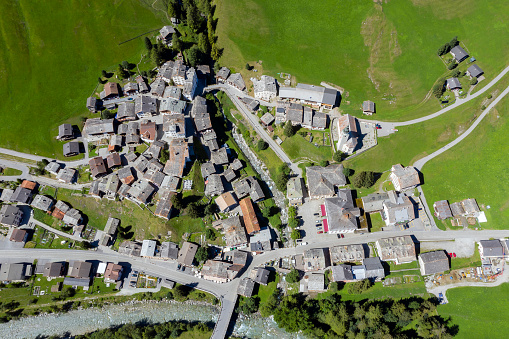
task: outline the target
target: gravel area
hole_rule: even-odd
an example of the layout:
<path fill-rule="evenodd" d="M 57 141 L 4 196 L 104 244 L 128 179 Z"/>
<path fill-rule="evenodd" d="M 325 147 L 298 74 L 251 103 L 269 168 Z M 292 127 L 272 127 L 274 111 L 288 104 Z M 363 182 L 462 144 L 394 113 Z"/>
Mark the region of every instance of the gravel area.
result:
<path fill-rule="evenodd" d="M 437 249 L 441 249 L 451 252 L 456 253 L 457 257 L 471 257 L 474 253 L 475 247 L 475 243 L 474 239 L 470 238 L 460 238 L 453 241 L 448 241 L 426 242 L 420 242 L 420 247 L 421 251 L 427 251 Z"/>

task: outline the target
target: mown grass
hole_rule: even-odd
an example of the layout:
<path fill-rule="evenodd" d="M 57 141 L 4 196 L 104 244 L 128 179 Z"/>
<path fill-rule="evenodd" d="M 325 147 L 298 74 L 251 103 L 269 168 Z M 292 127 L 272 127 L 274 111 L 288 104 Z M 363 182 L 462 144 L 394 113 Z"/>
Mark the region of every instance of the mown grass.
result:
<path fill-rule="evenodd" d="M 4 168 L 2 172 L 0 172 L 0 176 L 16 176 L 21 174 L 23 173 L 19 170 L 11 168 Z"/>
<path fill-rule="evenodd" d="M 459 332 L 456 338 L 501 338 L 509 335 L 509 324 L 506 320 L 506 316 L 509 316 L 509 309 L 507 308 L 505 296 L 509 295 L 509 284 L 505 283 L 496 287 L 460 287 L 447 290 L 448 304 L 438 307 L 438 313 L 444 317 L 451 317 L 452 323 L 459 325 Z"/>
<path fill-rule="evenodd" d="M 499 56 L 509 53 L 509 43 L 507 25 L 509 18 L 509 4 L 505 2 L 492 2 L 468 0 L 459 9 L 454 3 L 437 0 L 429 1 L 391 1 L 381 4 L 370 1 L 343 0 L 340 4 L 333 0 L 317 1 L 282 1 L 258 0 L 244 1 L 226 0 L 217 3 L 219 46 L 225 48 L 221 64 L 233 66 L 236 71 L 242 70 L 246 62 L 262 61 L 263 72 L 276 76 L 278 72 L 291 73 L 300 82 L 318 84 L 322 81 L 331 82 L 344 88 L 350 95 L 343 100 L 342 110 L 360 116 L 360 106 L 363 100 L 370 99 L 377 103 L 378 115 L 374 118 L 392 120 L 404 120 L 423 115 L 439 108 L 438 101 L 433 98 L 423 102 L 436 80 L 448 71 L 436 53 L 438 48 L 455 36 L 464 43 L 486 73 L 488 80 L 493 77 L 506 66 L 506 60 Z"/>
<path fill-rule="evenodd" d="M 80 116 L 90 116 L 85 106 L 86 98 L 93 93 L 102 69 L 113 70 L 117 64 L 124 60 L 134 63 L 139 61 L 141 53 L 145 52 L 142 37 L 120 45 L 124 41 L 161 27 L 167 21 L 155 15 L 149 4 L 135 0 L 116 2 L 84 2 L 52 1 L 46 2 L 23 0 L 19 1 L 5 1 L 0 4 L 1 17 L 0 24 L 0 90 L 4 95 L 0 108 L 3 113 L 0 129 L 0 145 L 4 147 L 50 157 L 61 156 L 62 150 L 61 142 L 55 139 L 59 124 L 66 122 L 79 125 L 81 121 Z"/>
<path fill-rule="evenodd" d="M 486 214 L 488 222 L 479 225 L 484 228 L 497 229 L 506 229 L 509 216 L 509 174 L 507 170 L 509 163 L 507 156 L 509 152 L 509 145 L 507 141 L 507 135 L 509 131 L 509 98 L 504 98 L 484 119 L 472 133 L 459 144 L 427 163 L 422 170 L 425 175 L 425 183 L 423 189 L 430 208 L 435 201 L 445 199 L 452 203 L 468 198 L 475 198 L 479 206 Z"/>

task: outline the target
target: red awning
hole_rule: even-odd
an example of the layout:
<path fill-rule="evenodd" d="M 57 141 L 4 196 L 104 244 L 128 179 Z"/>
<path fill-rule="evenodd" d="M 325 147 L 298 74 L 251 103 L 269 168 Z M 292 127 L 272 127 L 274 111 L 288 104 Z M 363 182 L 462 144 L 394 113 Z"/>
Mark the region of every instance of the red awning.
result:
<path fill-rule="evenodd" d="M 329 230 L 328 225 L 327 219 L 323 219 L 323 223 L 324 233 L 328 233 Z"/>
<path fill-rule="evenodd" d="M 320 207 L 321 209 L 322 217 L 326 215 L 325 206 L 326 205 L 321 205 Z"/>

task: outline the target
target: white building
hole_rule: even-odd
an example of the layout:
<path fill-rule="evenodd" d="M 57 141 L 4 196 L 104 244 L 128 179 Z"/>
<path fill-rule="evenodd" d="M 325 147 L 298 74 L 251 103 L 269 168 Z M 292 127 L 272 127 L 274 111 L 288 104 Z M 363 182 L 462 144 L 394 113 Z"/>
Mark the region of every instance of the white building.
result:
<path fill-rule="evenodd" d="M 269 101 L 277 95 L 277 83 L 275 78 L 266 75 L 262 75 L 260 80 L 253 78 L 250 80 L 253 82 L 254 92 L 255 98 L 264 100 Z"/>

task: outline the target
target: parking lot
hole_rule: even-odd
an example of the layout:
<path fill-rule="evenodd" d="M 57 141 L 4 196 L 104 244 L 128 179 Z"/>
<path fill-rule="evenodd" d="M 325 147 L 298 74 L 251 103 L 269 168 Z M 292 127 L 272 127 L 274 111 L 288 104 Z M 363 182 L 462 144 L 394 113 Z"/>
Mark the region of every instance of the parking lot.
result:
<path fill-rule="evenodd" d="M 329 239 L 337 239 L 337 235 L 326 234 L 323 228 L 323 223 L 321 215 L 320 206 L 324 203 L 323 199 L 319 199 L 317 200 L 307 200 L 303 205 L 299 206 L 297 210 L 297 214 L 301 219 L 299 225 L 301 233 L 303 236 L 303 241 L 305 242 L 312 243 L 316 241 L 321 241 Z M 324 232 L 320 234 L 317 232 Z M 320 225 L 318 227 L 315 225 Z"/>

